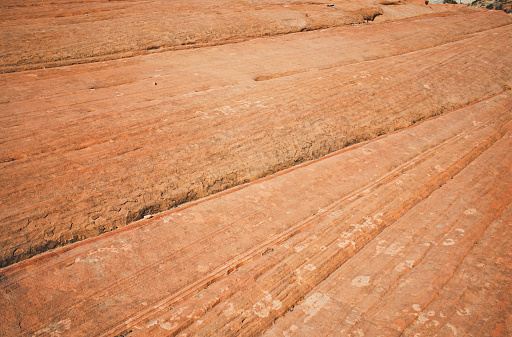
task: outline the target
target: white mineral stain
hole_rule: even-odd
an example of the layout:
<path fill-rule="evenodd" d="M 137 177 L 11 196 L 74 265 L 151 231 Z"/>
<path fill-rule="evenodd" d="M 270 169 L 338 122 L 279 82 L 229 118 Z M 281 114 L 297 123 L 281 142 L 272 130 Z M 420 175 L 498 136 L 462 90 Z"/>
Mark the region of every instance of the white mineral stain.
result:
<path fill-rule="evenodd" d="M 62 330 L 69 330 L 71 327 L 71 319 L 67 319 L 56 322 L 48 324 L 45 328 L 39 330 L 34 333 L 33 336 L 43 335 L 46 336 L 59 337 L 64 331 Z"/>
<path fill-rule="evenodd" d="M 395 243 L 394 243 L 388 247 L 384 252 L 384 254 L 392 256 L 395 256 L 401 252 L 404 248 L 404 246 L 401 246 Z"/>
<path fill-rule="evenodd" d="M 368 155 L 373 153 L 373 151 L 371 149 L 367 148 L 363 148 L 362 151 L 365 155 Z"/>
<path fill-rule="evenodd" d="M 418 317 L 416 322 L 418 323 L 416 324 L 424 324 L 429 321 L 429 318 L 423 313 L 421 313 Z"/>
<path fill-rule="evenodd" d="M 306 315 L 309 315 L 304 319 L 304 323 L 306 323 L 323 308 L 328 304 L 330 300 L 330 298 L 328 295 L 317 292 L 312 295 L 305 300 L 303 309 Z"/>
<path fill-rule="evenodd" d="M 281 301 L 277 300 L 272 301 L 272 296 L 267 291 L 263 292 L 266 294 L 261 300 L 253 305 L 252 309 L 253 313 L 257 315 L 258 317 L 263 318 L 268 317 L 268 314 L 269 316 L 271 310 L 276 310 L 281 309 L 282 305 Z"/>
<path fill-rule="evenodd" d="M 466 215 L 472 215 L 476 213 L 477 212 L 476 209 L 472 208 L 473 209 L 468 209 L 463 213 Z"/>
<path fill-rule="evenodd" d="M 362 329 L 360 328 L 355 330 L 354 330 L 352 334 L 354 336 L 364 337 L 365 335 Z"/>
<path fill-rule="evenodd" d="M 162 329 L 169 330 L 174 330 L 178 325 L 177 321 L 171 324 L 170 322 L 163 322 L 165 323 L 161 323 L 160 326 Z"/>
<path fill-rule="evenodd" d="M 414 310 L 419 312 L 420 310 L 421 312 L 421 306 L 418 304 L 413 304 L 412 307 Z"/>
<path fill-rule="evenodd" d="M 450 246 L 455 244 L 454 240 L 452 239 L 446 239 L 444 243 L 443 241 L 443 245 L 446 246 Z"/>
<path fill-rule="evenodd" d="M 394 269 L 399 272 L 401 272 L 406 269 L 406 266 L 404 262 L 401 262 L 401 263 L 397 265 Z"/>
<path fill-rule="evenodd" d="M 158 324 L 158 320 L 154 320 L 156 321 L 153 321 L 147 324 L 146 327 L 147 328 L 149 328 L 150 327 Z"/>
<path fill-rule="evenodd" d="M 396 271 L 401 272 L 407 268 L 412 268 L 414 264 L 414 260 L 407 260 L 403 262 L 402 262 L 395 267 L 395 269 Z"/>
<path fill-rule="evenodd" d="M 313 271 L 313 270 L 317 269 L 316 266 L 313 265 L 313 264 L 309 264 L 305 266 L 304 265 L 304 269 L 309 271 Z"/>
<path fill-rule="evenodd" d="M 282 306 L 282 302 L 278 300 L 274 300 L 272 303 L 272 308 L 273 310 L 277 310 L 281 308 Z"/>
<path fill-rule="evenodd" d="M 466 316 L 471 314 L 471 310 L 468 308 L 466 307 L 462 309 L 459 309 L 456 311 L 459 316 Z"/>
<path fill-rule="evenodd" d="M 227 308 L 223 310 L 223 312 L 224 316 L 229 317 L 227 318 L 234 316 L 238 314 L 238 313 L 235 309 L 233 303 L 228 303 L 227 306 Z"/>
<path fill-rule="evenodd" d="M 357 277 L 353 279 L 351 283 L 353 286 L 360 287 L 364 287 L 369 285 L 370 276 L 357 276 Z"/>
<path fill-rule="evenodd" d="M 455 337 L 456 335 L 457 337 L 457 329 L 451 324 L 447 323 L 446 326 L 450 328 L 452 331 Z"/>
<path fill-rule="evenodd" d="M 341 248 L 345 248 L 350 245 L 352 245 L 353 248 L 355 248 L 355 242 L 351 240 L 345 240 L 345 241 L 338 243 L 338 247 Z"/>
<path fill-rule="evenodd" d="M 300 252 L 301 251 L 308 246 L 306 245 L 301 245 L 303 246 L 298 246 L 294 248 L 296 252 Z"/>

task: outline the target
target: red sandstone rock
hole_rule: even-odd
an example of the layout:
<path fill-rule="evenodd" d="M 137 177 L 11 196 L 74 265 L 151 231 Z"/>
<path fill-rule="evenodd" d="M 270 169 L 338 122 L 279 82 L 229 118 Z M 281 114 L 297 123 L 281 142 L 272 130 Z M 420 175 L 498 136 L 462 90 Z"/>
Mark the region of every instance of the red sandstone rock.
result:
<path fill-rule="evenodd" d="M 486 310 L 487 325 L 510 313 L 510 302 L 501 302 L 502 306 L 491 311 L 486 309 L 487 302 L 453 302 L 450 307 L 434 308 L 434 303 L 458 296 L 450 281 L 459 270 L 479 255 L 481 262 L 471 268 L 482 268 L 496 258 L 509 267 L 508 240 L 502 238 L 499 250 L 490 240 L 508 227 L 512 197 L 509 153 L 512 137 L 511 94 L 507 92 L 496 97 L 382 138 L 288 170 L 273 176 L 143 220 L 121 230 L 57 250 L 3 269 L 0 282 L 1 310 L 5 318 L 0 327 L 9 335 L 56 333 L 63 335 L 192 335 L 253 335 L 263 333 L 278 319 L 267 335 L 280 335 L 284 332 L 311 335 L 380 331 L 380 335 L 393 335 L 418 329 L 468 329 L 478 335 L 478 327 L 461 326 L 479 310 Z M 508 293 L 509 283 L 494 282 L 510 277 L 510 269 L 495 270 L 497 276 L 487 278 L 479 296 L 493 296 L 497 292 Z M 484 256 L 478 244 L 489 245 L 489 255 Z M 457 320 L 447 319 L 457 312 L 461 312 Z"/>
<path fill-rule="evenodd" d="M 500 92 L 512 77 L 512 59 L 504 47 L 510 43 L 510 17 L 500 13 L 462 12 L 457 15 L 425 17 L 421 20 L 408 20 L 361 27 L 346 27 L 249 41 L 244 43 L 143 56 L 130 59 L 2 75 L 1 133 L 0 156 L 2 162 L 0 219 L 3 236 L 0 240 L 0 261 L 3 266 L 67 243 L 98 235 L 162 210 L 253 180 L 304 161 L 314 159 L 346 146 L 406 127 L 418 121 Z M 443 29 L 454 33 L 438 34 Z"/>
<path fill-rule="evenodd" d="M 244 1 L 237 2 L 211 1 L 131 1 L 65 2 L 48 4 L 26 1 L 0 5 L 0 72 L 0 96 L 0 272 L 0 335 L 101 336 L 254 336 L 330 335 L 353 336 L 509 336 L 512 309 L 510 235 L 512 176 L 512 93 L 511 17 L 502 13 L 466 9 L 462 6 L 425 6 L 420 2 L 329 2 Z"/>

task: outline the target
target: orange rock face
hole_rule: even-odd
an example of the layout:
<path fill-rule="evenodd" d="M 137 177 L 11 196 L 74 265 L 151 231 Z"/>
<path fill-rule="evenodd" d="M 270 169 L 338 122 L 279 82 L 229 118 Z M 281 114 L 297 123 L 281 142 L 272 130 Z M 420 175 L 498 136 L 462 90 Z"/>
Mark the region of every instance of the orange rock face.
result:
<path fill-rule="evenodd" d="M 127 1 L 69 2 L 46 4 L 28 1 L 3 5 L 0 26 L 0 118 L 0 333 L 7 336 L 170 336 L 333 336 L 505 336 L 511 333 L 511 249 L 512 155 L 512 17 L 501 12 L 467 9 L 462 6 L 426 6 L 421 2 L 362 2 L 214 1 Z"/>

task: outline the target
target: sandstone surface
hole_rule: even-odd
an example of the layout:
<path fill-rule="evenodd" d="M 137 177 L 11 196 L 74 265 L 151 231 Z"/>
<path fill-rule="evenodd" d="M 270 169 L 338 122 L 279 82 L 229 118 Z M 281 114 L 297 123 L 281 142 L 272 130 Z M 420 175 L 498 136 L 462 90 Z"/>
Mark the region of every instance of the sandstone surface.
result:
<path fill-rule="evenodd" d="M 30 0 L 0 3 L 0 317 L 0 336 L 255 336 L 402 336 L 508 336 L 512 328 L 511 268 L 512 162 L 512 15 L 457 5 L 429 5 L 416 1 L 140 1 L 56 1 L 49 3 Z"/>
<path fill-rule="evenodd" d="M 507 323 L 512 307 L 510 299 L 511 249 L 512 156 L 509 151 L 512 145 L 512 94 L 508 92 L 406 129 L 292 168 L 258 181 L 159 214 L 116 231 L 41 255 L 3 269 L 0 275 L 0 310 L 4 317 L 0 327 L 7 335 L 112 336 L 230 336 L 347 335 L 412 336 L 417 333 L 448 335 L 451 331 L 477 336 L 505 336 L 511 330 Z"/>
<path fill-rule="evenodd" d="M 3 234 L 0 240 L 0 265 L 4 266 L 59 246 L 109 231 L 146 216 L 259 178 L 305 161 L 317 158 L 349 145 L 406 127 L 426 118 L 460 107 L 502 91 L 512 78 L 512 59 L 504 46 L 510 43 L 512 18 L 502 13 L 479 11 L 455 13 L 360 26 L 341 27 L 253 40 L 241 43 L 148 55 L 97 63 L 2 74 L 0 111 L 2 116 L 0 154 L 2 164 L 0 218 Z"/>

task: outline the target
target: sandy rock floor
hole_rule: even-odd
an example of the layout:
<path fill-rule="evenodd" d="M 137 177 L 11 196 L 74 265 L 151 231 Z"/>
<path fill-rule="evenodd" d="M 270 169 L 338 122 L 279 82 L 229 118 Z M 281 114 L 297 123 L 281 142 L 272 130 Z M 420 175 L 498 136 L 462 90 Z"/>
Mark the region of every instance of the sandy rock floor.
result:
<path fill-rule="evenodd" d="M 0 315 L 0 333 L 9 336 L 157 336 L 161 335 L 306 336 L 508 336 L 511 332 L 510 246 L 512 141 L 512 16 L 497 11 L 471 10 L 463 6 L 427 6 L 422 2 L 356 1 L 348 2 L 284 1 L 74 1 L 43 3 L 29 0 L 0 5 Z"/>

